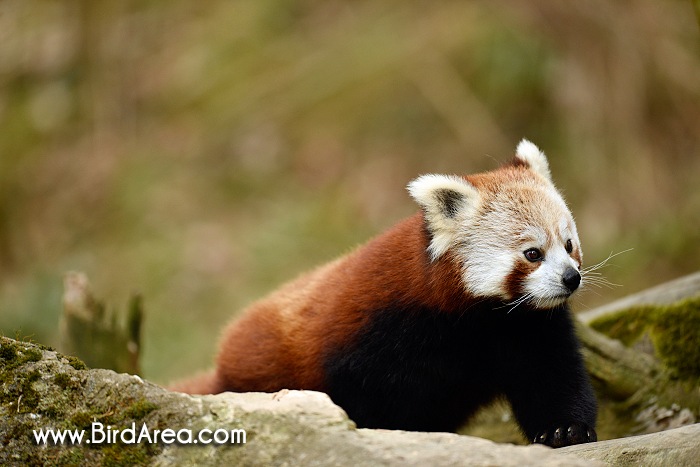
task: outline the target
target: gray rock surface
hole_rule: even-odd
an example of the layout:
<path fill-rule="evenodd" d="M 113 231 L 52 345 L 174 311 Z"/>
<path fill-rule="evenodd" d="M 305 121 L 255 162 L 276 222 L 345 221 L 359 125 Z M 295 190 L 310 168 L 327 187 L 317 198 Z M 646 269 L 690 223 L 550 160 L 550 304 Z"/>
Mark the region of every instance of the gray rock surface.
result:
<path fill-rule="evenodd" d="M 0 465 L 147 465 L 354 466 L 441 466 L 468 465 L 472 466 L 623 465 L 694 465 L 700 457 L 700 424 L 655 434 L 553 450 L 542 446 L 518 446 L 448 433 L 423 433 L 382 430 L 356 429 L 343 410 L 331 402 L 327 395 L 310 391 L 283 391 L 273 394 L 257 393 L 192 396 L 167 391 L 138 377 L 105 370 L 86 370 L 80 362 L 45 348 L 0 337 Z M 81 444 L 42 444 L 35 441 L 33 429 L 83 429 L 89 438 L 92 425 L 98 423 L 109 430 L 134 428 L 137 434 L 145 424 L 150 437 L 155 437 L 156 430 L 227 430 L 245 430 L 245 444 L 241 432 L 233 432 L 239 443 L 229 445 L 148 443 L 146 438 L 135 444 L 87 443 L 87 437 Z"/>
<path fill-rule="evenodd" d="M 540 446 L 519 446 L 497 443 L 477 438 L 444 433 L 419 433 L 383 430 L 356 429 L 343 410 L 333 404 L 325 394 L 307 391 L 283 391 L 275 394 L 253 393 L 195 397 L 167 391 L 138 377 L 105 370 L 86 370 L 77 362 L 48 349 L 0 337 L 0 372 L 2 379 L 0 400 L 0 465 L 161 465 L 341 466 L 474 465 L 528 466 L 567 465 L 575 466 L 602 465 L 597 461 L 580 458 Z M 152 435 L 158 430 L 187 428 L 195 432 L 202 429 L 245 430 L 247 442 L 234 445 L 198 444 L 151 444 L 144 442 L 133 444 L 92 443 L 44 445 L 35 443 L 33 429 L 85 429 L 89 438 L 93 422 L 121 430 L 134 426 L 138 433 L 144 423 Z"/>
<path fill-rule="evenodd" d="M 657 433 L 599 442 L 586 445 L 578 445 L 560 449 L 559 452 L 563 452 L 587 459 L 602 461 L 609 465 L 630 466 L 653 466 L 694 467 L 700 465 L 700 424 L 695 424 Z"/>

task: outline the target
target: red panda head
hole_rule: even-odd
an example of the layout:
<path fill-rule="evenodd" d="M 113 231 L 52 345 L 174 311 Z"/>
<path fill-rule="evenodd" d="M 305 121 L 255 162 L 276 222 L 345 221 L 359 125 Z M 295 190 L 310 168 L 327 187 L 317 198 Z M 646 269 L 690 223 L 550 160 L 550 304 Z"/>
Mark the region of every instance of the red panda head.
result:
<path fill-rule="evenodd" d="M 431 174 L 422 176 L 412 181 L 408 187 L 409 192 L 422 208 L 426 225 L 431 234 L 431 241 L 427 251 L 434 262 L 449 251 L 452 258 L 460 263 L 464 287 L 472 296 L 498 298 L 516 304 L 526 302 L 538 308 L 551 308 L 564 302 L 580 286 L 582 253 L 575 223 L 572 215 L 552 181 L 546 156 L 532 143 L 524 139 L 517 147 L 515 158 L 509 163 L 493 171 L 463 177 Z"/>

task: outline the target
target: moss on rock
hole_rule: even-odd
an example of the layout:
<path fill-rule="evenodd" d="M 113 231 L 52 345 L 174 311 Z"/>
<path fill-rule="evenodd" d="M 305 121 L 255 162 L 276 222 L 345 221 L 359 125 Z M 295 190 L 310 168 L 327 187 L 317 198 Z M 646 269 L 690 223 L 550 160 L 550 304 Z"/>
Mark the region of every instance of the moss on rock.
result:
<path fill-rule="evenodd" d="M 681 302 L 675 307 L 665 307 L 657 312 L 657 318 L 652 331 L 652 337 L 659 355 L 667 366 L 675 369 L 680 377 L 687 378 L 700 378 L 700 298 L 693 300 L 688 300 Z"/>
<path fill-rule="evenodd" d="M 627 346 L 631 346 L 648 336 L 651 341 L 655 355 L 679 378 L 695 380 L 700 378 L 700 295 L 667 305 L 641 305 L 598 318 L 590 323 L 593 328 L 623 342 Z"/>
<path fill-rule="evenodd" d="M 600 317 L 590 323 L 591 327 L 620 341 L 625 345 L 653 355 L 663 364 L 661 372 L 629 398 L 621 402 L 603 401 L 600 424 L 612 431 L 615 436 L 654 432 L 694 422 L 700 414 L 700 295 L 669 304 L 651 305 L 639 305 Z M 625 421 L 624 425 L 617 426 L 621 421 Z"/>
<path fill-rule="evenodd" d="M 162 450 L 162 445 L 141 444 L 137 445 L 109 444 L 89 445 L 49 444 L 38 450 L 33 434 L 33 430 L 88 430 L 95 420 L 114 427 L 127 427 L 133 422 L 146 424 L 152 429 L 159 421 L 148 417 L 159 409 L 158 404 L 148 400 L 144 394 L 146 383 L 135 377 L 133 384 L 125 385 L 123 379 L 114 385 L 97 381 L 78 358 L 68 357 L 31 343 L 19 342 L 0 336 L 0 428 L 0 465 L 109 465 L 118 466 L 151 464 L 150 460 Z"/>

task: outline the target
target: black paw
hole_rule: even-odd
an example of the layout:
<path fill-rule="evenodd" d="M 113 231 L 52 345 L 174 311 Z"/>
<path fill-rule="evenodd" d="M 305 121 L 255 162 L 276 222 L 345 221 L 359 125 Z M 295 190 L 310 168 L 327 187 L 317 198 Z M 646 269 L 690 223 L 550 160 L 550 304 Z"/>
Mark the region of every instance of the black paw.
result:
<path fill-rule="evenodd" d="M 542 444 L 555 448 L 584 443 L 597 441 L 597 435 L 594 429 L 583 423 L 574 422 L 570 424 L 554 427 L 548 430 L 543 431 L 538 434 L 532 442 Z"/>

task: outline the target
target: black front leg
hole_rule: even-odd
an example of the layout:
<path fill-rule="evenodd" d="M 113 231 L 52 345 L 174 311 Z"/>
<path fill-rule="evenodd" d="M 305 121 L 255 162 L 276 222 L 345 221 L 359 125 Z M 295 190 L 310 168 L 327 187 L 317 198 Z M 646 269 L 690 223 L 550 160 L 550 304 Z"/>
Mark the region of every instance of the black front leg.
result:
<path fill-rule="evenodd" d="M 511 343 L 508 347 L 511 352 L 507 358 L 507 369 L 504 380 L 505 393 L 511 404 L 515 417 L 530 442 L 559 447 L 598 440 L 595 430 L 597 404 L 579 349 L 579 345 L 568 310 L 563 307 L 555 310 L 530 310 L 513 318 L 515 326 L 510 326 Z"/>

